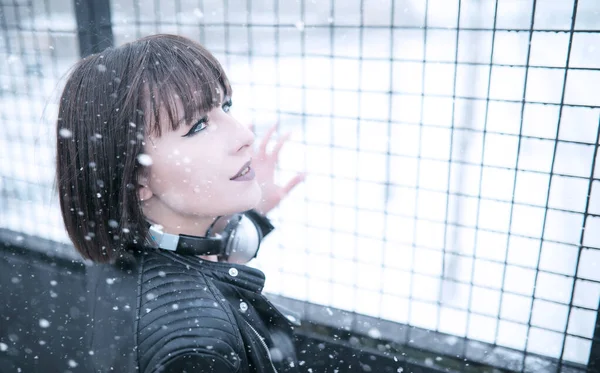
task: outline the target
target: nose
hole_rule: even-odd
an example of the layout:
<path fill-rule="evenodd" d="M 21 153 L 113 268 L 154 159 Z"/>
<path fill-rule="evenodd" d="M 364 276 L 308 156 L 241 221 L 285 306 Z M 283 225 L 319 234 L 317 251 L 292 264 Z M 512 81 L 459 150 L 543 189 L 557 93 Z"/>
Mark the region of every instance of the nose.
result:
<path fill-rule="evenodd" d="M 233 136 L 236 140 L 234 144 L 233 149 L 234 153 L 237 153 L 245 151 L 251 151 L 253 144 L 255 140 L 255 136 L 248 126 L 243 125 L 236 120 L 232 118 L 234 122 L 234 136 Z"/>

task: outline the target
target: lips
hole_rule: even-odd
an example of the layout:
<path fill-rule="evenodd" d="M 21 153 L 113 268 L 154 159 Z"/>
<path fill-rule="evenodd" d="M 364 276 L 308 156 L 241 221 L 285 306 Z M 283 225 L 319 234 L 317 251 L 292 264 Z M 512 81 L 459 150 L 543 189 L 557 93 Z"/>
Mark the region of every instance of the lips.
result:
<path fill-rule="evenodd" d="M 251 165 L 251 160 L 247 161 L 234 176 L 229 179 L 232 180 L 240 176 L 243 171 Z"/>

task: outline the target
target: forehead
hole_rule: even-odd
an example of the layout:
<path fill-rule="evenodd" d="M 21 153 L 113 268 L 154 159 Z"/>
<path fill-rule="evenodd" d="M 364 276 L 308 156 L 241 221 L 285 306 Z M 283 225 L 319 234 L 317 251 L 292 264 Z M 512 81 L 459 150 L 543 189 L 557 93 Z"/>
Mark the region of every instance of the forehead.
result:
<path fill-rule="evenodd" d="M 147 126 L 147 132 L 150 137 L 157 138 L 169 132 L 177 132 L 179 128 L 191 124 L 192 121 L 198 119 L 216 107 L 220 106 L 231 97 L 231 92 L 227 92 L 226 88 L 221 85 L 213 88 L 214 92 L 211 94 L 204 92 L 199 94 L 203 96 L 210 95 L 212 105 L 208 107 L 197 102 L 186 102 L 182 95 L 175 93 L 171 93 L 169 101 L 161 101 L 158 110 L 158 117 L 153 115 L 147 116 L 148 121 Z"/>

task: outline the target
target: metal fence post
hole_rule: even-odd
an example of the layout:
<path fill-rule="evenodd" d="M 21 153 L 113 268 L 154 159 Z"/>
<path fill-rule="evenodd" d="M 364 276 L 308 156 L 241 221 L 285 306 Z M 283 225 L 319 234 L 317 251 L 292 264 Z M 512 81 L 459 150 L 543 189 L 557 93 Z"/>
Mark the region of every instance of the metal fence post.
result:
<path fill-rule="evenodd" d="M 588 367 L 591 371 L 595 371 L 600 370 L 600 310 L 599 312 L 596 321 L 593 339 L 592 342 Z"/>
<path fill-rule="evenodd" d="M 74 5 L 76 16 L 80 53 L 82 58 L 90 54 L 97 53 L 113 45 L 113 38 L 110 7 L 110 0 L 75 0 Z"/>

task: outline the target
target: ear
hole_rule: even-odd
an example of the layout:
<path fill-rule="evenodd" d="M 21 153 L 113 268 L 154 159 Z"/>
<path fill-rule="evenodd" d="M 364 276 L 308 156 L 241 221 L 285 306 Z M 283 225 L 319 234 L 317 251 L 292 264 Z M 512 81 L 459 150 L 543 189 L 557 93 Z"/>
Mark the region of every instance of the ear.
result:
<path fill-rule="evenodd" d="M 153 195 L 153 194 L 149 187 L 140 185 L 138 188 L 138 194 L 139 200 L 143 202 L 149 200 Z"/>
<path fill-rule="evenodd" d="M 154 195 L 148 185 L 148 181 L 146 177 L 141 175 L 138 179 L 138 197 L 141 202 L 146 201 Z"/>

